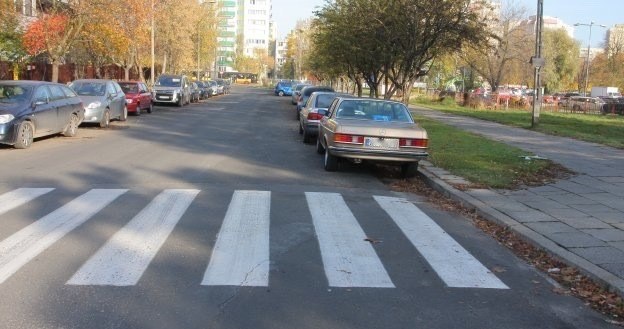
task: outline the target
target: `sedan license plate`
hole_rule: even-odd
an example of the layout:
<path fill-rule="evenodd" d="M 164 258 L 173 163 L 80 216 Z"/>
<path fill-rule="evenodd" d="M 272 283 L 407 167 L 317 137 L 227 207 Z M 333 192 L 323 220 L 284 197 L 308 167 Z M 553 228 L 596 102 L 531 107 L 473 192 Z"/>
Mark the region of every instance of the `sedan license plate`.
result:
<path fill-rule="evenodd" d="M 395 138 L 383 138 L 364 137 L 364 146 L 367 148 L 377 149 L 392 150 L 399 150 L 399 140 Z"/>

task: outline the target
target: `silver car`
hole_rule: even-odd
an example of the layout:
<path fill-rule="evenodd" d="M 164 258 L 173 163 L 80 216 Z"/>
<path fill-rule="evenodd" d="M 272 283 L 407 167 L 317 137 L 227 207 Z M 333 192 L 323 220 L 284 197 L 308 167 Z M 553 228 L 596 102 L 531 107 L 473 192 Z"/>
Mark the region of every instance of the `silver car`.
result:
<path fill-rule="evenodd" d="M 314 137 L 316 137 L 318 133 L 319 121 L 327 114 L 327 110 L 331 104 L 334 98 L 341 96 L 344 97 L 353 97 L 352 95 L 332 92 L 315 92 L 311 94 L 306 103 L 299 113 L 300 118 L 299 121 L 299 133 L 303 135 L 303 142 L 308 143 L 312 142 Z"/>
<path fill-rule="evenodd" d="M 404 104 L 392 101 L 372 99 L 338 97 L 333 100 L 326 116 L 321 119 L 319 126 L 319 133 L 317 139 L 317 152 L 324 155 L 324 166 L 326 171 L 334 171 L 338 169 L 339 159 L 348 159 L 355 163 L 364 161 L 386 162 L 400 165 L 403 177 L 410 177 L 416 175 L 419 160 L 427 158 L 428 137 L 427 132 L 414 121 L 408 109 Z"/>
<path fill-rule="evenodd" d="M 291 103 L 294 105 L 296 105 L 297 104 L 298 98 L 302 89 L 307 86 L 310 86 L 310 84 L 297 84 L 292 87 Z"/>
<path fill-rule="evenodd" d="M 112 80 L 100 79 L 83 79 L 73 81 L 69 86 L 75 91 L 82 100 L 85 108 L 84 123 L 97 123 L 103 128 L 109 127 L 111 119 L 118 119 L 126 122 L 128 114 L 125 95 L 118 83 Z"/>
<path fill-rule="evenodd" d="M 188 78 L 184 75 L 175 75 L 163 74 L 158 77 L 153 88 L 153 95 L 154 102 L 175 104 L 180 107 L 191 103 L 191 84 Z"/>

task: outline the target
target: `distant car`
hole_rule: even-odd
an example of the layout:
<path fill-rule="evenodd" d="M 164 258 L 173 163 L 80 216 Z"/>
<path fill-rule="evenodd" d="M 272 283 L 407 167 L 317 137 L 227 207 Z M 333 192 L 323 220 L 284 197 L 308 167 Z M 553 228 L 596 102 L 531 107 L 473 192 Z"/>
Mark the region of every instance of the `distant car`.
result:
<path fill-rule="evenodd" d="M 602 113 L 602 107 L 607 103 L 603 99 L 596 97 L 572 96 L 567 99 L 564 106 L 565 110 L 575 113 L 596 113 L 594 114 Z"/>
<path fill-rule="evenodd" d="M 120 81 L 119 84 L 126 97 L 126 106 L 129 113 L 133 113 L 138 116 L 141 115 L 142 110 L 144 110 L 148 113 L 152 113 L 153 107 L 152 94 L 145 83 L 136 81 Z"/>
<path fill-rule="evenodd" d="M 226 93 L 225 80 L 223 79 L 215 79 L 215 80 L 217 84 L 217 92 L 220 96 L 221 95 Z"/>
<path fill-rule="evenodd" d="M 226 94 L 230 94 L 231 92 L 231 85 L 232 83 L 230 79 L 224 79 L 224 93 Z"/>
<path fill-rule="evenodd" d="M 190 103 L 191 99 L 191 83 L 185 75 L 177 75 L 163 74 L 158 77 L 153 88 L 154 102 L 175 104 L 180 107 Z"/>
<path fill-rule="evenodd" d="M 352 95 L 330 92 L 313 92 L 300 112 L 299 129 L 299 133 L 303 135 L 303 142 L 308 143 L 312 142 L 313 138 L 317 136 L 319 123 L 323 116 L 327 114 L 327 110 L 334 98 L 341 96 L 344 97 L 353 97 Z"/>
<path fill-rule="evenodd" d="M 210 93 L 209 87 L 205 82 L 201 81 L 197 81 L 194 83 L 196 83 L 200 91 L 200 99 L 206 99 L 211 96 Z"/>
<path fill-rule="evenodd" d="M 274 91 L 274 92 L 276 96 L 282 96 L 286 95 L 291 96 L 292 94 L 292 83 L 289 81 L 279 81 L 276 85 Z"/>
<path fill-rule="evenodd" d="M 191 85 L 191 102 L 199 102 L 200 98 L 201 91 L 197 83 L 196 82 L 192 82 Z"/>
<path fill-rule="evenodd" d="M 307 86 L 303 88 L 302 88 L 299 95 L 296 106 L 296 118 L 298 121 L 299 117 L 299 113 L 301 109 L 306 104 L 307 100 L 313 92 L 326 91 L 330 92 L 334 92 L 334 88 L 327 86 Z"/>
<path fill-rule="evenodd" d="M 218 85 L 216 81 L 212 80 L 205 82 L 209 87 L 210 93 L 210 97 L 219 95 L 218 94 Z"/>
<path fill-rule="evenodd" d="M 366 161 L 393 163 L 401 166 L 401 171 L 404 177 L 410 177 L 416 175 L 419 161 L 427 158 L 428 136 L 426 130 L 415 123 L 408 109 L 404 104 L 392 101 L 372 99 L 338 97 L 333 100 L 326 115 L 320 121 L 317 142 L 317 152 L 324 155 L 324 168 L 328 171 L 337 171 L 339 164 L 339 159 L 348 159 L 355 163 Z"/>
<path fill-rule="evenodd" d="M 112 80 L 102 79 L 80 79 L 70 83 L 69 87 L 73 89 L 83 101 L 85 111 L 83 123 L 98 123 L 100 127 L 105 128 L 109 127 L 111 119 L 118 119 L 121 121 L 126 121 L 128 114 L 125 95 L 118 83 Z"/>
<path fill-rule="evenodd" d="M 311 86 L 308 84 L 297 84 L 292 87 L 291 103 L 294 105 L 298 104 L 297 103 L 297 100 L 300 94 L 300 92 L 304 87 Z"/>
<path fill-rule="evenodd" d="M 34 138 L 61 133 L 66 136 L 71 137 L 76 136 L 78 128 L 84 117 L 84 108 L 81 100 L 74 91 L 62 84 L 36 81 L 13 80 L 11 81 L 0 81 L 0 143 L 11 145 L 19 149 L 24 149 L 31 146 Z"/>

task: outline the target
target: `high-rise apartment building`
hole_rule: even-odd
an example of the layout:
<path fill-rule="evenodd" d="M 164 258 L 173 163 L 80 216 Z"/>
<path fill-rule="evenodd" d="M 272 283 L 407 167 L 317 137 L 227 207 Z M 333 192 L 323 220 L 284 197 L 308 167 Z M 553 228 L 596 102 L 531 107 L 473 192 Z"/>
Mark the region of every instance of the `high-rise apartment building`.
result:
<path fill-rule="evenodd" d="M 266 54 L 269 50 L 269 46 L 272 34 L 273 24 L 271 21 L 272 13 L 271 15 L 272 7 L 271 0 L 218 0 L 218 27 L 217 68 L 219 72 L 233 71 L 234 58 L 237 52 L 246 56 L 254 57 L 260 54 Z M 237 48 L 242 46 L 242 50 Z"/>

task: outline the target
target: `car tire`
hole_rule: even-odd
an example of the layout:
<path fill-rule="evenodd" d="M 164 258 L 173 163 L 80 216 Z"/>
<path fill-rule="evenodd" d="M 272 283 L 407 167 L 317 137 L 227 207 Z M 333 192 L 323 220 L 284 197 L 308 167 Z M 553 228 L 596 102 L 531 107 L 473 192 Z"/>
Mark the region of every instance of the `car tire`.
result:
<path fill-rule="evenodd" d="M 278 94 L 278 96 L 282 97 L 283 95 L 284 97 L 284 92 L 283 91 L 279 91 Z"/>
<path fill-rule="evenodd" d="M 122 121 L 126 121 L 128 117 L 128 113 L 127 106 L 124 106 L 120 115 L 119 120 Z"/>
<path fill-rule="evenodd" d="M 408 162 L 410 163 L 405 163 L 401 165 L 401 174 L 403 178 L 411 178 L 417 175 L 418 171 L 418 162 Z"/>
<path fill-rule="evenodd" d="M 183 97 L 184 96 L 180 95 L 180 99 L 178 100 L 177 105 L 179 107 L 183 107 L 184 103 Z"/>
<path fill-rule="evenodd" d="M 151 114 L 153 111 L 153 102 L 150 102 L 149 106 L 147 110 L 147 113 Z"/>
<path fill-rule="evenodd" d="M 140 116 L 141 114 L 141 105 L 139 102 L 137 105 L 137 108 L 135 112 L 135 116 Z"/>
<path fill-rule="evenodd" d="M 296 109 L 296 120 L 300 120 L 300 110 L 298 109 Z"/>
<path fill-rule="evenodd" d="M 14 145 L 15 149 L 25 149 L 31 146 L 33 142 L 34 132 L 34 127 L 32 123 L 28 121 L 24 121 L 19 124 L 17 130 L 16 139 Z"/>
<path fill-rule="evenodd" d="M 108 128 L 110 125 L 110 110 L 108 109 L 106 109 L 105 113 L 104 113 L 100 122 L 99 125 L 102 128 Z"/>
<path fill-rule="evenodd" d="M 76 114 L 72 114 L 68 123 L 63 132 L 63 135 L 67 137 L 75 137 L 77 134 L 77 132 L 79 124 L 79 119 L 77 115 Z"/>
<path fill-rule="evenodd" d="M 298 131 L 300 135 L 303 134 L 304 131 L 303 128 L 302 124 L 299 120 L 298 127 L 299 127 Z"/>
<path fill-rule="evenodd" d="M 337 171 L 338 169 L 338 158 L 335 156 L 330 154 L 329 150 L 325 148 L 324 157 L 324 168 L 325 170 L 330 172 Z"/>
<path fill-rule="evenodd" d="M 318 136 L 316 140 L 316 152 L 319 154 L 323 154 L 324 152 L 324 148 L 320 140 L 320 136 Z"/>
<path fill-rule="evenodd" d="M 308 131 L 304 128 L 303 131 L 303 142 L 304 144 L 308 144 L 312 142 L 311 141 L 312 137 Z"/>

